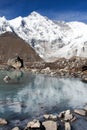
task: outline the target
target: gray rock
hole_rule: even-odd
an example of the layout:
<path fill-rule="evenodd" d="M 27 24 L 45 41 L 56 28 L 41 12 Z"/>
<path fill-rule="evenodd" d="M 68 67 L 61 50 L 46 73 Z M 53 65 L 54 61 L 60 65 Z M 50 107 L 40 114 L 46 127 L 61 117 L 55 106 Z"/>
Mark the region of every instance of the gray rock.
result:
<path fill-rule="evenodd" d="M 69 121 L 73 119 L 73 115 L 71 114 L 70 110 L 68 110 L 65 112 L 64 119 L 65 121 Z"/>
<path fill-rule="evenodd" d="M 41 124 L 45 127 L 46 130 L 58 130 L 58 127 L 57 122 L 49 120 L 50 121 L 46 121 Z"/>
<path fill-rule="evenodd" d="M 7 123 L 8 122 L 4 119 L 0 118 L 0 125 L 6 125 Z"/>
<path fill-rule="evenodd" d="M 19 127 L 15 127 L 11 130 L 20 130 Z"/>
<path fill-rule="evenodd" d="M 3 80 L 7 83 L 12 79 L 7 75 L 6 75 Z"/>
<path fill-rule="evenodd" d="M 65 111 L 64 111 L 60 113 L 59 113 L 58 117 L 60 118 L 64 118 Z"/>
<path fill-rule="evenodd" d="M 42 116 L 46 119 L 49 119 L 49 114 L 46 114 Z"/>
<path fill-rule="evenodd" d="M 74 115 L 73 118 L 69 121 L 72 122 L 73 122 L 77 119 Z"/>
<path fill-rule="evenodd" d="M 82 77 L 82 81 L 86 83 L 87 83 L 87 77 Z"/>
<path fill-rule="evenodd" d="M 63 120 L 61 121 L 71 121 L 72 120 L 74 116 L 72 114 L 70 110 L 67 110 L 62 112 L 57 116 Z"/>
<path fill-rule="evenodd" d="M 31 129 L 40 128 L 41 126 L 40 122 L 39 121 L 39 120 L 34 119 L 33 121 L 29 122 L 28 123 L 25 129 L 25 130 L 29 128 Z"/>
<path fill-rule="evenodd" d="M 57 116 L 52 114 L 46 114 L 43 116 L 45 119 L 56 120 L 57 120 Z"/>
<path fill-rule="evenodd" d="M 23 61 L 19 56 L 8 60 L 7 64 L 12 67 L 16 69 L 22 68 L 23 66 Z"/>
<path fill-rule="evenodd" d="M 87 111 L 87 104 L 83 109 L 86 111 Z"/>
<path fill-rule="evenodd" d="M 77 115 L 78 114 L 82 116 L 86 116 L 86 111 L 84 110 L 79 109 L 75 109 L 74 111 Z"/>
<path fill-rule="evenodd" d="M 36 72 L 39 70 L 35 69 L 30 70 L 34 73 L 38 73 Z"/>
<path fill-rule="evenodd" d="M 46 67 L 46 68 L 41 70 L 41 73 L 47 73 L 45 74 L 50 73 L 51 73 L 50 67 Z"/>
<path fill-rule="evenodd" d="M 71 127 L 69 122 L 65 122 L 65 130 L 71 130 Z"/>

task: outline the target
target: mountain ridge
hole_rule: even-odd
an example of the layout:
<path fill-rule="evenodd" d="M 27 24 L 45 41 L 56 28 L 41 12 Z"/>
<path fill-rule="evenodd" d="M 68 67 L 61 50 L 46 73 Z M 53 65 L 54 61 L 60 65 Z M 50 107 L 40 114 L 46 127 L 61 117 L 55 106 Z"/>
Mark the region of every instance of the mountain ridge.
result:
<path fill-rule="evenodd" d="M 38 13 L 34 11 L 29 15 L 27 17 L 23 17 L 23 18 L 20 16 L 12 20 L 6 20 L 6 18 L 4 17 L 0 18 L 0 34 L 7 32 L 15 32 L 18 36 L 24 40 L 33 47 L 38 54 L 45 60 L 47 61 L 52 58 L 53 59 L 60 58 L 62 57 L 69 58 L 73 56 L 87 57 L 87 26 L 85 23 L 79 22 L 67 22 L 67 23 L 63 21 L 63 22 L 56 21 L 56 22 L 51 20 L 48 18 L 44 16 L 42 16 Z"/>

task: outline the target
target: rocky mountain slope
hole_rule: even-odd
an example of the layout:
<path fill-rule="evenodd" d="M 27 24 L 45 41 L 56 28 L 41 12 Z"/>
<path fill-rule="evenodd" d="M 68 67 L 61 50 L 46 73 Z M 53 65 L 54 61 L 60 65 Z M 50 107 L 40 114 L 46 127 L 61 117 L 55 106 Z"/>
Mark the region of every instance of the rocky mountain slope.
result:
<path fill-rule="evenodd" d="M 3 34 L 0 36 L 0 61 L 5 62 L 10 58 L 12 58 L 16 56 L 21 56 L 19 57 L 23 58 L 24 61 L 33 62 L 38 61 L 42 61 L 42 60 L 32 47 L 25 42 L 25 41 L 20 38 L 15 34 L 10 32 L 7 32 Z"/>
<path fill-rule="evenodd" d="M 87 26 L 85 23 L 77 22 L 63 22 L 53 21 L 49 19 L 46 17 L 42 16 L 36 12 L 32 12 L 29 16 L 25 17 L 20 17 L 10 20 L 6 20 L 6 18 L 4 17 L 0 18 L 0 34 L 7 32 L 7 31 L 14 32 L 21 38 L 31 45 L 42 58 L 46 60 L 54 60 L 59 57 L 62 57 L 69 58 L 73 56 L 87 57 Z"/>

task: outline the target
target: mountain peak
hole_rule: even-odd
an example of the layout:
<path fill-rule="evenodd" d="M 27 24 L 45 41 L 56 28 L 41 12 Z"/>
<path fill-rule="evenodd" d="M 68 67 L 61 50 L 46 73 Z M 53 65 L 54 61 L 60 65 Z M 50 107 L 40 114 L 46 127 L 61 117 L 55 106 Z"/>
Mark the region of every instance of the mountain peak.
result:
<path fill-rule="evenodd" d="M 8 31 L 10 32 L 14 32 L 21 38 L 31 45 L 39 54 L 41 56 L 45 59 L 47 59 L 51 57 L 66 57 L 66 58 L 74 56 L 78 56 L 87 57 L 87 25 L 80 22 L 62 22 L 57 22 L 53 21 L 48 18 L 41 15 L 37 12 L 33 11 L 29 16 L 25 17 L 20 17 L 20 16 L 12 20 L 6 20 L 6 18 L 4 17 L 0 17 L 0 34 L 4 33 Z"/>
<path fill-rule="evenodd" d="M 16 28 L 20 26 L 22 19 L 22 17 L 20 16 L 14 19 L 10 20 L 9 21 L 10 25 L 15 27 Z"/>
<path fill-rule="evenodd" d="M 0 20 L 5 21 L 6 21 L 6 20 L 5 16 L 1 17 L 0 16 Z"/>
<path fill-rule="evenodd" d="M 33 12 L 32 11 L 30 15 L 33 16 L 41 16 L 38 12 L 34 11 Z"/>
<path fill-rule="evenodd" d="M 28 15 L 28 17 L 25 18 L 36 19 L 41 19 L 46 18 L 37 12 L 34 11 L 29 14 L 31 15 Z"/>

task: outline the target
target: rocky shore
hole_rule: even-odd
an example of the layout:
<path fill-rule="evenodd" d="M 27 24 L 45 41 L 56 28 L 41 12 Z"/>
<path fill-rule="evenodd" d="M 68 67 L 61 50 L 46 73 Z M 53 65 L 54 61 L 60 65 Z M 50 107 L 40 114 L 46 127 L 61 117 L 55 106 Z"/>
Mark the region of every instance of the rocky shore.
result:
<path fill-rule="evenodd" d="M 62 77 L 65 78 L 81 78 L 82 81 L 87 81 L 86 79 L 87 77 L 87 58 L 73 57 L 69 59 L 61 58 L 54 62 L 49 62 L 51 63 L 47 62 L 43 62 L 29 63 L 30 62 L 26 63 L 25 64 L 25 70 L 32 71 L 30 72 L 37 73 L 46 74 L 52 76 L 58 76 L 62 78 Z"/>
<path fill-rule="evenodd" d="M 84 127 L 85 129 L 86 130 L 87 126 L 87 105 L 82 109 L 66 110 L 59 113 L 57 115 L 53 114 L 45 114 L 43 115 L 41 120 L 36 119 L 30 120 L 32 121 L 27 121 L 25 125 L 22 127 L 19 126 L 19 123 L 18 125 L 14 127 L 9 129 L 10 130 L 82 130 Z M 5 129 L 8 124 L 9 126 L 9 121 L 7 121 L 4 119 L 0 118 L 0 128 L 5 126 Z"/>
<path fill-rule="evenodd" d="M 7 63 L 1 63 L 0 68 L 0 70 L 8 70 L 19 69 L 26 72 L 26 71 L 29 72 L 36 73 L 36 74 L 40 73 L 41 74 L 45 74 L 51 76 L 57 76 L 63 78 L 80 78 L 83 82 L 87 82 L 87 58 L 75 57 L 69 58 L 71 59 L 59 58 L 57 61 L 53 62 L 46 62 L 42 61 L 38 62 L 24 62 L 23 64 L 23 60 L 21 64 L 20 60 L 21 60 L 20 57 L 17 57 L 15 58 L 10 60 L 10 58 Z M 16 58 L 20 58 L 18 59 Z"/>

